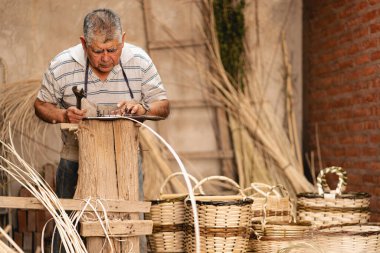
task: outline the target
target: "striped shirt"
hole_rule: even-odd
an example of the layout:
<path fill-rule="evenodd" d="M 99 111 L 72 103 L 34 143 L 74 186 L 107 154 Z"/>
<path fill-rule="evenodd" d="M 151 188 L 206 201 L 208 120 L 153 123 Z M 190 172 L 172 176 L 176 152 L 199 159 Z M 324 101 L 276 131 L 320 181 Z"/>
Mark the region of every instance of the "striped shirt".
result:
<path fill-rule="evenodd" d="M 61 108 L 66 108 L 76 105 L 76 98 L 72 90 L 73 85 L 79 89 L 84 88 L 86 65 L 87 58 L 81 44 L 79 44 L 58 54 L 51 62 L 43 77 L 41 88 L 37 96 L 41 101 L 57 104 Z M 160 100 L 167 99 L 166 91 L 162 83 L 156 68 L 151 59 L 144 50 L 131 44 L 125 43 L 122 52 L 120 59 L 134 97 L 135 102 L 140 102 L 149 103 Z M 131 100 L 129 89 L 123 75 L 120 64 L 118 64 L 112 70 L 105 81 L 100 80 L 90 67 L 88 71 L 87 99 L 94 104 L 109 105 L 114 105 L 123 100 Z M 62 158 L 74 161 L 78 159 L 78 145 L 77 141 L 72 134 L 62 131 L 63 148 L 60 154 Z"/>

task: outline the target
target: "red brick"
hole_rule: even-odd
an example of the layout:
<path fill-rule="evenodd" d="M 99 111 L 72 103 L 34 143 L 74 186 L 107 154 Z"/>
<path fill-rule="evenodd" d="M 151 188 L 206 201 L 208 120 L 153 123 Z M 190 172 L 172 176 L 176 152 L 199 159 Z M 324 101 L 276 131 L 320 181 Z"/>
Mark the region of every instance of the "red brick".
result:
<path fill-rule="evenodd" d="M 375 134 L 377 135 L 372 135 L 370 138 L 370 142 L 372 143 L 379 144 L 380 142 L 380 134 Z"/>
<path fill-rule="evenodd" d="M 36 231 L 36 211 L 34 210 L 28 210 L 27 213 L 27 224 L 28 230 L 29 232 L 33 232 Z"/>
<path fill-rule="evenodd" d="M 356 65 L 359 65 L 370 62 L 370 57 L 367 53 L 366 55 L 362 55 L 356 58 L 355 61 Z"/>
<path fill-rule="evenodd" d="M 23 235 L 23 250 L 26 252 L 32 252 L 33 248 L 33 234 L 30 232 L 24 232 Z"/>
<path fill-rule="evenodd" d="M 26 232 L 27 230 L 27 217 L 26 210 L 22 210 L 21 209 L 17 210 L 17 218 L 18 228 L 18 232 Z"/>
<path fill-rule="evenodd" d="M 358 12 L 366 8 L 368 5 L 367 1 L 362 1 L 349 7 L 342 11 L 339 15 L 339 16 L 341 19 L 345 19 L 350 16 L 357 13 Z"/>
<path fill-rule="evenodd" d="M 371 24 L 370 27 L 370 32 L 372 33 L 376 33 L 380 31 L 380 24 L 376 23 L 375 24 Z"/>
<path fill-rule="evenodd" d="M 371 55 L 371 60 L 374 61 L 380 59 L 380 51 L 375 51 L 377 52 L 373 52 Z"/>
<path fill-rule="evenodd" d="M 370 5 L 375 5 L 380 3 L 380 0 L 370 0 L 368 1 Z"/>
<path fill-rule="evenodd" d="M 22 248 L 23 246 L 23 234 L 19 232 L 14 232 L 13 234 L 13 238 L 17 245 Z"/>
<path fill-rule="evenodd" d="M 33 244 L 34 252 L 37 252 L 37 248 L 39 247 L 42 248 L 41 245 L 41 240 L 42 234 L 38 232 L 34 232 L 36 233 L 33 233 Z"/>

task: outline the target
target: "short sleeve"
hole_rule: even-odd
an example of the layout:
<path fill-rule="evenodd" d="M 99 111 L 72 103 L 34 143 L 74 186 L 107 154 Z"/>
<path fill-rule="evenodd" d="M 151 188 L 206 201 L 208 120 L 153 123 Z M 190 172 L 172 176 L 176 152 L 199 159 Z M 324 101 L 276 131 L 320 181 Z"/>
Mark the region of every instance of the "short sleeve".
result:
<path fill-rule="evenodd" d="M 43 76 L 41 87 L 38 93 L 37 98 L 42 101 L 50 103 L 57 104 L 59 103 L 62 97 L 61 93 L 60 95 L 58 84 L 54 77 L 53 73 L 51 72 L 49 67 L 49 69 L 47 69 Z"/>
<path fill-rule="evenodd" d="M 149 103 L 155 101 L 166 99 L 167 99 L 167 93 L 161 80 L 161 78 L 154 64 L 150 58 L 148 58 L 148 62 L 147 67 L 142 70 L 143 71 L 142 84 L 141 86 L 142 90 L 142 98 L 144 102 Z"/>

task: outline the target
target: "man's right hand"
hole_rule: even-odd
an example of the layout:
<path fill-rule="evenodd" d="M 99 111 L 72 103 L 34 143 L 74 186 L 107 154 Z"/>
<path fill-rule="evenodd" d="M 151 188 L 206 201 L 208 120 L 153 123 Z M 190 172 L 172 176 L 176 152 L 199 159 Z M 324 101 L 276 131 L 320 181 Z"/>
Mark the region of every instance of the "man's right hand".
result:
<path fill-rule="evenodd" d="M 69 123 L 79 123 L 86 115 L 87 110 L 85 109 L 81 110 L 75 107 L 76 106 L 71 106 L 65 110 L 65 121 Z"/>
<path fill-rule="evenodd" d="M 35 113 L 38 117 L 46 122 L 55 124 L 58 123 L 77 123 L 85 117 L 86 115 L 87 110 L 86 109 L 82 110 L 77 109 L 74 105 L 66 109 L 57 108 L 57 106 L 58 105 L 47 102 L 42 101 L 37 98 L 34 104 L 35 112 Z"/>

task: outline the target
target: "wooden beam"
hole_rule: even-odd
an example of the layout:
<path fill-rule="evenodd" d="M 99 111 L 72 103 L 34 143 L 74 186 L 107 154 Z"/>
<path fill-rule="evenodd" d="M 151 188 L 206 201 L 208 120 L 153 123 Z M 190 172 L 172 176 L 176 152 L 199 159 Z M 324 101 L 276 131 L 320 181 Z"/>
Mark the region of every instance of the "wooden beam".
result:
<path fill-rule="evenodd" d="M 111 220 L 109 223 L 109 228 L 107 234 L 111 237 L 123 237 L 132 236 L 147 235 L 152 234 L 153 221 L 149 220 Z M 80 235 L 86 237 L 99 237 L 106 236 L 103 229 L 98 221 L 87 221 L 85 222 L 81 222 L 80 229 Z"/>
<path fill-rule="evenodd" d="M 150 211 L 151 202 L 133 201 L 121 200 L 101 200 L 101 202 L 105 208 L 107 212 L 115 212 L 136 213 L 141 212 L 146 213 Z M 33 209 L 45 209 L 41 202 L 36 198 L 24 197 L 16 197 L 0 196 L 0 207 L 5 208 Z M 75 199 L 59 199 L 62 205 L 65 210 L 76 210 L 74 211 L 82 210 L 85 204 L 85 200 Z M 93 200 L 92 199 L 91 204 L 95 206 L 97 211 L 102 211 L 102 207 Z M 93 211 L 92 207 L 87 207 L 85 211 Z"/>

